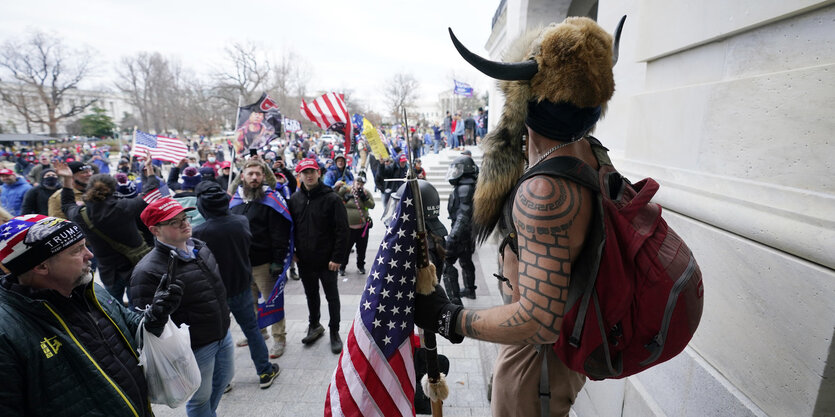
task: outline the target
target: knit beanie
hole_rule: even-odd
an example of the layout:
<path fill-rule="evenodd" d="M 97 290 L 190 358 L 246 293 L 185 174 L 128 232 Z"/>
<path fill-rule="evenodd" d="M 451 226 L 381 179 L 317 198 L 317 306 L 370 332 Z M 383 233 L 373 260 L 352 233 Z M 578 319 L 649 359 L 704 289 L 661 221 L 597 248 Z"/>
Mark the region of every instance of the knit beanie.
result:
<path fill-rule="evenodd" d="M 118 199 L 133 198 L 138 195 L 138 188 L 135 182 L 130 180 L 126 174 L 122 173 L 117 173 L 114 177 L 117 183 L 116 189 L 113 195 Z"/>
<path fill-rule="evenodd" d="M 0 262 L 11 272 L 16 275 L 22 274 L 55 255 L 82 240 L 85 236 L 79 226 L 72 222 L 67 220 L 35 214 L 14 217 L 0 227 Z"/>
<path fill-rule="evenodd" d="M 183 180 L 182 189 L 193 190 L 202 179 L 197 168 L 193 167 L 188 167 L 184 169 L 182 179 Z"/>

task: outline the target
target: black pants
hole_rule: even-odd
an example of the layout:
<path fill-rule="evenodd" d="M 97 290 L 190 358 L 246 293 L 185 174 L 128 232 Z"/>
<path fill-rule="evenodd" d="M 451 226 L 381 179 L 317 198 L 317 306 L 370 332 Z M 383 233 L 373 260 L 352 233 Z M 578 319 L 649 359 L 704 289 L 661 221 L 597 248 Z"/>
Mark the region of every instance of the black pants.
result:
<path fill-rule="evenodd" d="M 460 251 L 448 251 L 445 261 L 445 270 L 454 270 L 456 261 L 458 262 L 461 268 L 461 272 L 463 283 L 463 287 L 470 290 L 475 290 L 475 268 L 472 259 L 473 252 L 468 250 L 462 250 Z M 455 274 L 456 280 L 457 282 L 457 274 Z"/>
<path fill-rule="evenodd" d="M 331 271 L 327 269 L 327 265 L 321 266 L 316 266 L 299 262 L 298 264 L 298 270 L 305 292 L 309 313 L 309 322 L 312 326 L 318 324 L 321 316 L 320 309 L 320 305 L 319 282 L 321 281 L 328 307 L 330 318 L 328 326 L 331 331 L 338 331 L 340 318 L 340 302 L 337 283 L 337 271 Z"/>
<path fill-rule="evenodd" d="M 349 244 L 345 258 L 345 259 L 349 259 L 351 250 L 356 244 L 357 262 L 356 264 L 358 269 L 364 269 L 366 252 L 369 238 L 370 229 L 365 231 L 365 237 L 362 236 L 364 228 L 359 229 L 349 229 L 350 233 L 349 238 Z M 344 271 L 347 265 L 341 265 L 340 270 Z"/>

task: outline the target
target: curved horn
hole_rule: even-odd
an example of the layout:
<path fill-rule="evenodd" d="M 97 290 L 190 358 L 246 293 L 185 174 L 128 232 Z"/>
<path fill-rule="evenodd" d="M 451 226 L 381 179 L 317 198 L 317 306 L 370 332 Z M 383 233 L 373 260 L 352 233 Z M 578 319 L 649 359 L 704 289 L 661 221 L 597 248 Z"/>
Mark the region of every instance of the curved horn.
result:
<path fill-rule="evenodd" d="M 613 50 L 613 62 L 612 66 L 614 67 L 618 60 L 619 52 L 619 44 L 623 27 L 625 21 L 627 16 L 625 14 L 619 22 L 619 23 L 615 32 L 615 40 Z"/>
<path fill-rule="evenodd" d="M 529 80 L 538 72 L 538 66 L 537 62 L 533 60 L 517 63 L 506 63 L 493 61 L 485 59 L 469 51 L 456 37 L 450 28 L 448 28 L 451 39 L 455 47 L 463 58 L 474 67 L 486 75 L 496 79 L 510 81 Z"/>

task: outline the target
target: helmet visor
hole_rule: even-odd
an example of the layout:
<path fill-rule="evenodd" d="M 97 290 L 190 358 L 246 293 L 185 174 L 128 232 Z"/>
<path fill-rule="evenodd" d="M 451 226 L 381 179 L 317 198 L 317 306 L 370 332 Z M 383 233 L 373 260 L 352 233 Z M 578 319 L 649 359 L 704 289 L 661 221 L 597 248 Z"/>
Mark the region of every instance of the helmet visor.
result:
<path fill-rule="evenodd" d="M 454 180 L 460 177 L 463 173 L 464 168 L 462 164 L 453 164 L 452 166 L 451 164 L 446 175 L 446 179 L 447 181 Z"/>

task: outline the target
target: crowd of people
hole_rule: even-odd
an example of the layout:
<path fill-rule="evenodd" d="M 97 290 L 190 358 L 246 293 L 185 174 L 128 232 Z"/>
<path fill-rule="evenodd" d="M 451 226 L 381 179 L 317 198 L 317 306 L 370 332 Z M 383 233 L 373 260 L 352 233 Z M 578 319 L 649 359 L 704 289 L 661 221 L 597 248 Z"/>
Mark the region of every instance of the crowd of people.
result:
<path fill-rule="evenodd" d="M 344 276 L 353 252 L 357 272 L 364 275 L 376 191 L 385 207 L 401 182 L 388 181 L 407 177 L 409 144 L 401 134 L 385 142 L 392 156 L 377 159 L 364 144 L 347 157 L 339 144 L 308 138 L 278 143 L 229 160 L 233 154 L 227 144 L 198 143 L 190 146 L 189 155 L 176 163 L 162 163 L 147 155 L 119 158 L 111 170 L 109 150 L 85 146 L 76 150 L 43 148 L 6 156 L 8 168 L 0 169 L 5 224 L 25 224 L 31 239 L 42 238 L 44 233 L 32 234 L 40 228 L 72 229 L 77 236 L 70 242 L 75 264 L 49 268 L 47 276 L 73 274 L 80 265 L 84 277 L 66 288 L 43 287 L 44 293 L 19 288 L 33 285 L 27 269 L 10 269 L 5 282 L 22 296 L 54 303 L 54 313 L 66 322 L 68 333 L 84 333 L 85 339 L 55 342 L 79 348 L 72 355 L 104 344 L 119 343 L 116 359 L 103 350 L 92 351 L 89 358 L 107 366 L 87 376 L 111 382 L 121 396 L 106 399 L 107 407 L 131 409 L 144 416 L 152 412 L 142 398 L 148 391 L 128 352 L 135 351 L 135 340 L 113 340 L 113 334 L 135 334 L 144 310 L 159 303 L 154 322 L 144 324 L 156 332 L 167 319 L 189 326 L 192 348 L 203 382 L 185 406 L 189 416 L 213 415 L 234 374 L 234 346 L 248 348 L 261 388 L 269 388 L 281 371 L 275 360 L 283 355 L 288 342 L 285 319 L 261 326 L 256 305 L 272 292 L 280 275 L 302 282 L 307 302 L 309 324 L 302 344 L 313 344 L 326 333 L 321 320 L 320 284 L 324 291 L 329 319 L 327 326 L 331 352 L 338 354 L 342 349 L 338 276 Z M 230 337 L 230 317 L 235 319 L 245 336 L 236 341 Z M 84 294 L 84 303 L 64 302 L 53 290 L 61 295 Z M 29 410 L 53 410 L 55 403 L 21 405 Z M 413 161 L 416 174 L 424 180 L 427 174 L 419 158 Z M 76 320 L 80 312 L 95 318 L 95 324 Z M 439 249 L 443 249 L 446 230 L 441 226 Z M 174 271 L 169 284 L 159 285 L 169 271 Z M 49 266 L 55 264 L 41 254 L 37 260 Z M 90 282 L 96 271 L 103 288 Z M 106 327 L 97 334 L 91 326 Z M 460 298 L 457 290 L 449 296 Z"/>

